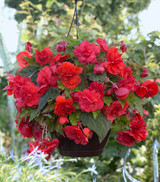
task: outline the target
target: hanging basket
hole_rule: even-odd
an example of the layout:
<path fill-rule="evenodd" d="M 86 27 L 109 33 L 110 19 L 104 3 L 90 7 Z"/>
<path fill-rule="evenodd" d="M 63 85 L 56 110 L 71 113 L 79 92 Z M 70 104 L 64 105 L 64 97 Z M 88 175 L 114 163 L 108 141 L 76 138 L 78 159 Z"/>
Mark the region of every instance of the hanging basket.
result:
<path fill-rule="evenodd" d="M 76 144 L 74 141 L 67 138 L 57 133 L 56 132 L 56 137 L 58 138 L 60 143 L 59 144 L 58 149 L 59 153 L 63 156 L 76 157 L 91 157 L 101 155 L 104 150 L 106 144 L 109 138 L 110 132 L 111 131 L 110 129 L 106 136 L 101 143 L 99 142 L 98 135 L 94 132 L 92 137 L 89 141 L 87 145 Z"/>

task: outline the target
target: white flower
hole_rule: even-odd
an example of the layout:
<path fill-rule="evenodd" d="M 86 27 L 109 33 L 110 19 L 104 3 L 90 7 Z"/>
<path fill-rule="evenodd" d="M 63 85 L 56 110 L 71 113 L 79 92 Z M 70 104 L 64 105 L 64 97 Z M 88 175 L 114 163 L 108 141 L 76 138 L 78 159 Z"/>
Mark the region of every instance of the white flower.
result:
<path fill-rule="evenodd" d="M 98 172 L 96 171 L 96 167 L 94 163 L 91 168 L 88 168 L 89 171 L 91 171 L 91 175 L 93 175 L 93 173 L 97 175 L 98 175 Z"/>

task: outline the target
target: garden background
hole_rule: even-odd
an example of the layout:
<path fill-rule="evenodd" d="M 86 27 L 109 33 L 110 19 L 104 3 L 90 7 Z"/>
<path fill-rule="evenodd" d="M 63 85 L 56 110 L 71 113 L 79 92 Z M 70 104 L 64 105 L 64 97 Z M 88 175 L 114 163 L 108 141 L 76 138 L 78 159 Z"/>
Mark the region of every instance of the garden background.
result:
<path fill-rule="evenodd" d="M 74 1 L 70 0 L 16 0 L 5 0 L 5 6 L 0 5 L 0 21 L 1 25 L 0 34 L 0 57 L 2 62 L 0 70 L 0 143 L 1 150 L 4 149 L 7 153 L 13 149 L 14 153 L 20 158 L 28 149 L 27 143 L 28 139 L 23 139 L 17 130 L 14 120 L 16 113 L 14 106 L 14 99 L 7 96 L 6 92 L 1 90 L 7 85 L 6 74 L 15 74 L 18 68 L 16 61 L 16 55 L 20 50 L 24 50 L 24 46 L 26 42 L 30 41 L 34 47 L 39 47 L 44 48 L 45 46 L 52 47 L 56 42 L 67 34 L 73 14 L 74 8 Z M 101 0 L 97 1 L 87 0 L 78 0 L 78 7 L 79 21 L 80 25 L 78 31 L 79 35 L 79 39 L 83 40 L 87 39 L 92 42 L 101 37 L 106 39 L 108 43 L 124 41 L 128 49 L 125 55 L 137 66 L 141 67 L 143 66 L 147 67 L 149 71 L 149 75 L 147 79 L 153 79 L 160 85 L 160 28 L 151 32 L 146 35 L 145 29 L 139 27 L 141 23 L 139 19 L 142 11 L 149 7 L 154 0 Z M 156 138 L 160 142 L 159 129 L 160 131 L 160 92 L 154 97 L 149 99 L 149 102 L 145 103 L 145 108 L 149 113 L 146 118 L 149 133 L 146 142 L 137 143 L 131 149 L 131 153 L 127 161 L 127 168 L 132 176 L 144 182 L 153 182 L 152 163 L 152 152 L 151 148 Z M 61 169 L 71 171 L 77 174 L 91 166 L 95 163 L 98 174 L 96 177 L 97 181 L 104 182 L 123 182 L 122 171 L 123 163 L 123 159 L 129 147 L 120 145 L 116 142 L 114 137 L 111 136 L 109 141 L 102 155 L 98 157 L 88 158 L 80 158 L 75 162 L 65 162 Z M 10 52 L 7 49 L 6 44 L 12 44 L 13 39 L 11 38 L 9 43 L 7 43 L 2 33 L 4 30 L 3 24 L 5 19 L 10 19 L 11 25 L 14 18 L 17 22 L 18 31 L 17 38 L 14 48 L 9 45 Z M 87 173 L 81 178 L 85 181 L 91 181 L 91 174 Z M 74 38 L 76 38 L 76 25 L 74 24 L 70 34 Z M 15 36 L 10 34 L 12 28 L 10 25 L 8 32 L 8 36 Z M 54 154 L 54 159 L 61 157 L 57 154 Z M 160 159 L 159 161 L 159 173 L 160 171 Z M 2 174 L 0 171 L 0 179 Z M 66 156 L 64 159 L 68 159 Z M 10 160 L 11 165 L 13 165 Z"/>

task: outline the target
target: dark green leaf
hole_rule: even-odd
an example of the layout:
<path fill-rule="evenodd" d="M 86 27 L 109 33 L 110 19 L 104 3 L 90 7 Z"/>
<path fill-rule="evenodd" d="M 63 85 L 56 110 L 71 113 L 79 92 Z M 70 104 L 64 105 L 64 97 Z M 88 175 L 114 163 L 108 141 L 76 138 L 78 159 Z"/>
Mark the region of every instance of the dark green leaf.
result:
<path fill-rule="evenodd" d="M 37 76 L 39 69 L 38 67 L 33 66 L 29 66 L 24 68 L 19 72 L 17 73 L 20 74 L 22 77 L 26 76 L 24 77 L 30 77 L 30 75 L 32 80 L 36 85 L 37 81 L 36 83 Z"/>
<path fill-rule="evenodd" d="M 66 89 L 64 85 L 62 84 L 60 80 L 57 80 L 58 86 L 59 89 L 64 90 Z"/>
<path fill-rule="evenodd" d="M 37 113 L 37 109 L 32 109 L 34 108 L 30 109 L 30 120 L 28 121 L 31 121 L 36 117 Z"/>
<path fill-rule="evenodd" d="M 142 98 L 139 97 L 132 93 L 131 92 L 127 98 L 129 106 L 130 104 L 131 109 L 136 109 L 143 117 L 143 107 Z"/>
<path fill-rule="evenodd" d="M 92 113 L 95 120 L 100 112 L 100 110 L 98 110 L 93 112 Z"/>
<path fill-rule="evenodd" d="M 79 120 L 80 120 L 81 111 L 76 111 L 75 113 L 71 113 L 69 116 L 69 120 L 72 125 L 76 125 Z"/>
<path fill-rule="evenodd" d="M 64 136 L 64 134 L 62 130 L 63 126 L 62 124 L 55 122 L 54 129 L 56 132 Z"/>
<path fill-rule="evenodd" d="M 103 100 L 105 104 L 109 106 L 112 102 L 113 101 L 111 96 L 104 96 Z"/>
<path fill-rule="evenodd" d="M 107 120 L 105 115 L 102 113 L 99 114 L 95 120 L 92 114 L 93 113 L 82 113 L 81 118 L 80 116 L 80 121 L 82 122 L 84 126 L 86 126 L 90 129 L 94 131 L 99 137 L 99 141 L 101 142 L 105 137 L 110 129 L 111 125 L 111 122 Z"/>
<path fill-rule="evenodd" d="M 37 113 L 39 113 L 46 104 L 50 98 L 51 100 L 51 101 L 55 99 L 59 94 L 59 90 L 53 87 L 49 88 L 49 89 L 40 99 L 39 104 L 37 110 L 36 114 Z"/>
<path fill-rule="evenodd" d="M 90 80 L 93 81 L 98 81 L 105 82 L 106 80 L 106 73 L 105 72 L 102 74 L 94 74 L 93 72 L 90 72 L 86 74 L 88 75 Z"/>

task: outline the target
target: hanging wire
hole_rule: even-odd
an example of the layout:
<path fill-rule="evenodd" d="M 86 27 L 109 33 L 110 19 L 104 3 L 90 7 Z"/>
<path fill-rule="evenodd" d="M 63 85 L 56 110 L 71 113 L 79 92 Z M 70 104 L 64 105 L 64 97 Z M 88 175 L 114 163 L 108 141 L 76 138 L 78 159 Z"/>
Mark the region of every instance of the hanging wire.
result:
<path fill-rule="evenodd" d="M 68 33 L 67 34 L 67 38 L 69 36 L 72 26 L 74 20 L 75 14 L 76 16 L 76 24 L 77 34 L 77 38 L 78 40 L 78 35 L 79 21 L 77 7 L 77 1 L 79 0 L 75 0 L 75 7 L 74 12 L 71 23 Z"/>

